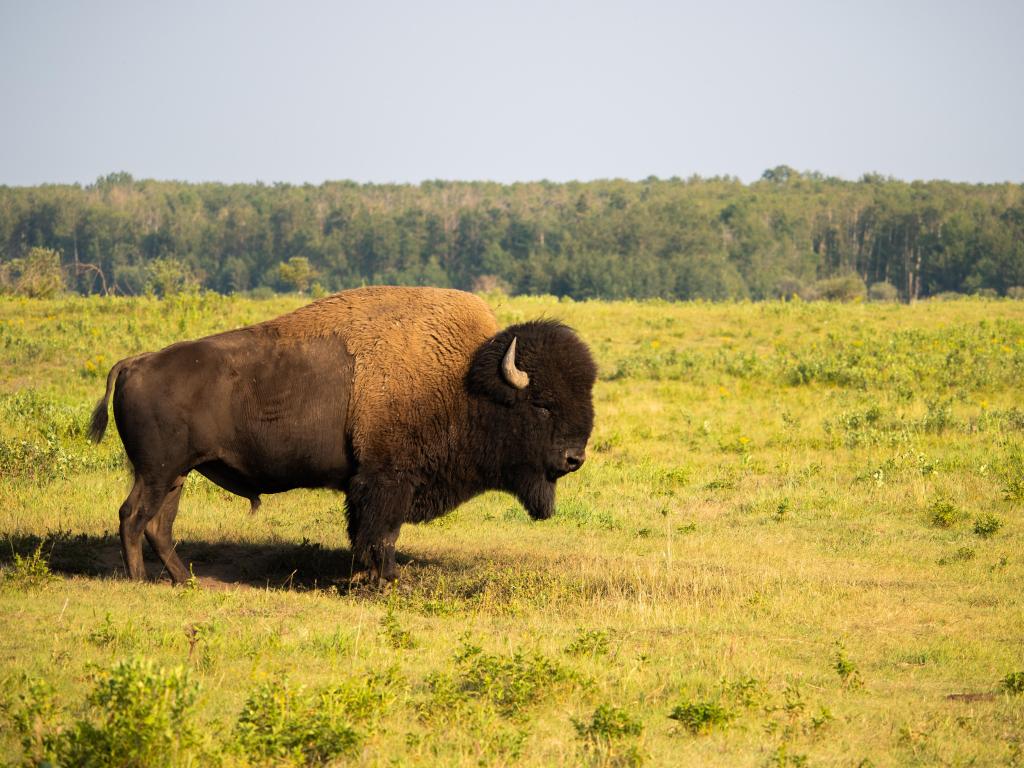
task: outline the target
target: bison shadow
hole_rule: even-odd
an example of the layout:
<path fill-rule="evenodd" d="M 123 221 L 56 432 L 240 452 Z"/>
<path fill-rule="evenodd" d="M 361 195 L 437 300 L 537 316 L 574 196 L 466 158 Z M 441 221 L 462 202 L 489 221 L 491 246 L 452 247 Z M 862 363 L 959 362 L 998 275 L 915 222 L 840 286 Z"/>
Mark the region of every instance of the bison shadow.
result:
<path fill-rule="evenodd" d="M 355 570 L 351 550 L 344 548 L 328 548 L 307 540 L 297 543 L 280 542 L 266 543 L 222 541 L 180 541 L 176 550 L 203 586 L 236 585 L 282 589 L 307 589 L 334 588 L 343 593 L 362 585 L 361 575 Z M 31 556 L 39 547 L 52 573 L 68 576 L 83 576 L 95 578 L 125 578 L 126 574 L 121 553 L 119 536 L 112 533 L 98 535 L 61 532 L 43 537 L 32 534 L 0 534 L 0 565 L 8 566 L 17 557 Z M 144 557 L 149 578 L 170 583 L 169 576 L 156 556 L 148 547 L 144 547 Z M 396 559 L 400 565 L 434 565 L 422 558 L 413 559 L 398 552 Z"/>

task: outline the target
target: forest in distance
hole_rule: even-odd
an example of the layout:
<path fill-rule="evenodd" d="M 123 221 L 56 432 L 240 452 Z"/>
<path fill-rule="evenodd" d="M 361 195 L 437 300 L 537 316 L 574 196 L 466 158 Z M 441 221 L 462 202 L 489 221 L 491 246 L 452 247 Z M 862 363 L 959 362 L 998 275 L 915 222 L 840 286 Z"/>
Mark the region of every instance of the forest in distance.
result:
<path fill-rule="evenodd" d="M 192 183 L 135 179 L 127 173 L 112 173 L 89 185 L 0 186 L 0 291 L 45 295 L 51 287 L 80 293 L 161 294 L 191 286 L 219 292 L 333 291 L 370 283 L 413 284 L 586 298 L 757 300 L 798 295 L 804 298 L 875 298 L 910 301 L 947 292 L 1024 298 L 1024 185 L 902 181 L 870 173 L 853 182 L 779 165 L 748 185 L 732 177 L 513 183 L 429 181 L 414 185 L 326 182 L 321 185 Z M 59 273 L 59 281 L 40 279 L 48 270 Z"/>

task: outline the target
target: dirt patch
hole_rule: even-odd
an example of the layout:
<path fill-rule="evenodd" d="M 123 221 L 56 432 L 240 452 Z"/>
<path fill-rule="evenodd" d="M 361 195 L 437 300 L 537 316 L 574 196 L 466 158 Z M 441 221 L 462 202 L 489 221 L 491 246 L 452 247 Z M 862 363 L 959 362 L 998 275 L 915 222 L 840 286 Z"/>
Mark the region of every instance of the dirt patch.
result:
<path fill-rule="evenodd" d="M 945 697 L 948 701 L 952 701 L 968 703 L 984 701 L 992 701 L 997 698 L 996 694 L 991 692 L 981 692 L 977 693 L 960 693 L 950 694 Z"/>

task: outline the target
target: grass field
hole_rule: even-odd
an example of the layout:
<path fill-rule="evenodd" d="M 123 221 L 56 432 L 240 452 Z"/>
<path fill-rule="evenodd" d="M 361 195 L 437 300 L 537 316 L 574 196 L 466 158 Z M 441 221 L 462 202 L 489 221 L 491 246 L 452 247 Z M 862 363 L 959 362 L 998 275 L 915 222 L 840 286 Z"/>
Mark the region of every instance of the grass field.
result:
<path fill-rule="evenodd" d="M 175 530 L 180 549 L 196 576 L 186 588 L 126 582 L 117 545 L 117 511 L 130 482 L 115 430 L 97 447 L 85 441 L 86 421 L 111 364 L 122 356 L 274 316 L 303 302 L 298 296 L 259 301 L 211 296 L 166 299 L 0 300 L 0 757 L 10 764 L 153 765 L 259 764 L 704 766 L 1023 765 L 1024 750 L 1024 302 L 969 300 L 914 305 L 577 303 L 545 298 L 487 296 L 502 323 L 550 315 L 576 326 L 599 360 L 595 427 L 585 468 L 560 482 L 556 517 L 533 524 L 511 496 L 488 493 L 432 524 L 402 529 L 399 582 L 384 591 L 350 585 L 342 496 L 302 491 L 267 497 L 259 512 L 198 477 L 189 479 Z"/>

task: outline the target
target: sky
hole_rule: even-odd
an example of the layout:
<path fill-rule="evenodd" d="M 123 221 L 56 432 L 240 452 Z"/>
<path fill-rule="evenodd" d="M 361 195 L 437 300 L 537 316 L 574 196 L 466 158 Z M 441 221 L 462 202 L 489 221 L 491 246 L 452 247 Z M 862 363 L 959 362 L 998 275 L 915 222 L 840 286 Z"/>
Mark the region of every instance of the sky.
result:
<path fill-rule="evenodd" d="M 899 178 L 1024 183 L 1024 3 L 1019 0 L 935 0 L 626 2 L 533 0 L 464 2 L 188 0 L 164 1 L 0 0 L 0 185 L 87 182 L 120 170 L 137 177 L 191 181 L 320 183 L 326 180 L 412 184 L 428 179 L 513 181 L 732 175 L 749 182 L 777 164 L 855 180 L 868 171 Z"/>

